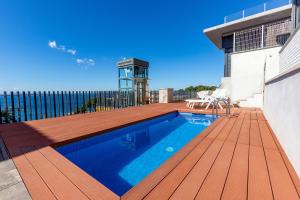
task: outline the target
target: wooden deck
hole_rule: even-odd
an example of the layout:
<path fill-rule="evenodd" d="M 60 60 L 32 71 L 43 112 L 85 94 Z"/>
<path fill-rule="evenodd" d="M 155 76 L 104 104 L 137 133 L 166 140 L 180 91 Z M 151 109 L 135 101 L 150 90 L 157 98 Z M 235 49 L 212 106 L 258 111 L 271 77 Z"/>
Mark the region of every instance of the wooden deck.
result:
<path fill-rule="evenodd" d="M 269 199 L 300 200 L 300 181 L 271 129 L 260 110 L 250 109 L 235 109 L 233 114 L 230 118 L 222 117 L 217 120 L 160 167 L 124 195 L 119 197 L 93 178 L 55 151 L 52 147 L 56 145 L 65 143 L 105 131 L 120 127 L 176 110 L 186 110 L 183 104 L 155 104 L 147 106 L 138 107 L 52 119 L 0 126 L 0 133 L 30 194 L 33 199 L 56 199 L 60 200 L 79 199 L 101 199 L 105 200 L 126 199 L 214 199 Z"/>

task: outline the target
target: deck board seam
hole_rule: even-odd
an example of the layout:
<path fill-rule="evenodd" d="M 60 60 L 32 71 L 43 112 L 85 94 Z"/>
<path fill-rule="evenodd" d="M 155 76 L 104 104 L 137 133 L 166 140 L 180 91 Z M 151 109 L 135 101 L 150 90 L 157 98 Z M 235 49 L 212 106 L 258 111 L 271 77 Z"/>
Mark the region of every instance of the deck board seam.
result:
<path fill-rule="evenodd" d="M 294 180 L 292 175 L 287 165 L 291 164 L 290 163 L 286 163 L 286 160 L 284 158 L 284 152 L 281 151 L 281 146 L 279 146 L 280 144 L 276 137 L 276 136 L 273 131 L 269 125 L 269 123 L 267 123 L 267 126 L 275 143 L 275 144 L 277 147 L 281 158 L 284 164 L 286 169 L 288 172 L 289 176 L 292 181 L 294 187 L 298 195 L 298 196 L 300 200 L 300 192 L 297 188 L 297 184 Z"/>
<path fill-rule="evenodd" d="M 222 132 L 222 129 L 221 129 L 218 134 L 214 139 L 209 138 L 207 138 L 211 140 L 211 142 L 209 146 L 205 149 L 205 153 L 204 151 L 203 153 L 199 158 L 195 164 L 193 166 L 182 180 L 181 182 L 180 180 L 180 182 L 172 193 L 169 197 L 168 199 L 170 199 L 177 190 L 182 183 L 194 168 L 200 160 L 205 154 L 209 148 L 213 143 L 213 142 L 217 140 L 217 136 Z M 221 127 L 224 128 L 226 126 L 229 121 L 229 120 Z M 222 147 L 221 147 L 218 153 L 219 153 Z"/>
<path fill-rule="evenodd" d="M 55 199 L 59 200 L 58 198 L 51 189 L 47 183 L 41 175 L 33 165 L 29 159 L 27 158 L 26 153 L 21 150 L 23 152 L 22 156 L 23 155 L 26 160 L 27 160 L 30 165 L 39 176 L 43 182 L 44 182 L 48 189 L 52 194 Z M 30 194 L 30 190 L 28 190 L 29 192 Z"/>
<path fill-rule="evenodd" d="M 194 168 L 201 158 L 199 158 L 195 165 L 191 168 L 185 177 L 172 193 L 168 199 L 170 199 L 178 189 L 181 184 L 191 172 Z M 206 175 L 206 177 L 209 173 L 209 172 L 218 156 L 225 142 L 226 141 L 221 141 L 223 142 L 222 145 L 217 154 L 208 172 Z M 214 138 L 212 143 L 211 144 L 215 141 L 217 137 L 222 131 L 222 129 L 221 129 L 216 137 Z M 196 196 L 194 197 L 195 199 L 197 195 L 199 190 L 200 190 L 201 186 L 200 185 L 199 189 L 195 195 Z M 229 123 L 229 119 L 223 126 L 224 127 Z M 205 152 L 204 151 L 203 156 L 207 151 L 208 147 Z M 204 179 L 201 185 L 202 185 L 205 180 L 206 179 Z M 232 126 L 229 132 L 230 132 L 233 126 Z M 227 137 L 229 135 L 228 133 Z"/>
<path fill-rule="evenodd" d="M 256 119 L 258 124 L 258 127 L 260 138 L 262 142 L 262 148 L 264 153 L 264 157 L 267 169 L 269 181 L 269 183 L 271 190 L 273 199 L 275 199 L 273 188 L 273 187 L 271 183 L 271 178 L 270 174 L 269 165 L 267 161 L 266 150 L 265 151 L 265 146 L 263 142 L 262 135 L 262 131 L 260 126 L 259 125 L 258 119 Z"/>
<path fill-rule="evenodd" d="M 243 125 L 245 120 L 244 119 L 244 115 L 242 121 L 242 122 L 239 129 L 239 133 L 237 138 L 236 139 L 235 145 L 231 159 L 229 167 L 227 171 L 227 172 L 224 184 L 222 190 L 221 194 L 220 199 L 222 199 L 224 190 L 225 188 L 225 184 L 226 186 L 228 176 L 231 168 L 233 159 L 236 152 L 236 148 L 238 143 L 238 140 L 240 136 Z"/>
<path fill-rule="evenodd" d="M 86 194 L 74 183 L 72 182 L 74 181 L 70 180 L 70 178 L 63 173 L 55 164 L 51 161 L 38 149 L 36 150 L 39 151 L 40 154 L 53 166 L 68 180 L 69 180 L 71 184 L 72 184 L 85 196 L 89 199 L 91 200 L 91 198 Z M 51 148 L 53 147 L 47 146 Z"/>
<path fill-rule="evenodd" d="M 205 137 L 205 139 L 207 139 L 211 141 L 211 142 L 200 157 L 197 160 L 193 166 L 189 171 L 185 177 L 189 174 L 189 173 L 194 167 L 205 153 L 209 147 L 210 147 L 214 140 L 215 139 L 208 138 L 207 136 L 215 129 L 212 129 Z M 183 178 L 169 197 L 168 199 L 170 199 L 170 198 L 177 189 L 181 184 L 184 180 L 186 178 Z M 179 165 L 188 155 L 187 155 L 177 164 Z M 201 143 L 198 143 L 193 150 L 198 147 Z M 169 174 L 177 167 L 175 167 L 167 174 Z M 222 129 L 227 123 L 226 121 L 226 123 L 222 125 Z M 169 175 L 165 176 L 162 180 L 166 178 Z M 220 132 L 221 132 L 221 128 L 218 134 L 218 136 Z M 144 198 L 150 193 L 151 192 L 149 192 Z M 160 184 L 158 184 L 154 187 L 156 187 Z M 221 120 L 225 120 L 224 118 Z M 221 124 L 221 122 L 218 123 Z"/>
<path fill-rule="evenodd" d="M 249 123 L 248 132 L 249 133 L 248 136 L 249 138 L 248 139 L 249 143 L 247 144 L 248 146 L 248 164 L 247 179 L 247 194 L 246 199 L 248 200 L 249 198 L 249 182 L 250 166 L 250 140 L 251 138 L 250 133 L 251 125 L 251 121 L 248 119 L 245 119 L 250 121 Z"/>
<path fill-rule="evenodd" d="M 207 178 L 210 173 L 211 170 L 220 154 L 220 153 L 222 150 L 224 146 L 225 142 L 227 142 L 227 138 L 228 138 L 235 124 L 235 122 L 230 129 L 224 141 L 223 142 L 221 147 L 213 162 L 206 175 L 199 188 L 198 189 L 198 190 L 194 198 L 194 200 L 196 199 L 199 193 L 199 192 L 201 189 Z M 236 118 L 234 122 L 238 121 L 237 120 L 237 118 Z"/>

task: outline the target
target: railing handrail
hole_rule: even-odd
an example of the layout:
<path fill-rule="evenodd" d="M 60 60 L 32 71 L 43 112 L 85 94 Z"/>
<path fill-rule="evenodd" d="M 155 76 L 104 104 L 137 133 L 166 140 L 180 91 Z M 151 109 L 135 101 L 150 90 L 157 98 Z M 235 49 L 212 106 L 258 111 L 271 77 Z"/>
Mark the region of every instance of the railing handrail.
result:
<path fill-rule="evenodd" d="M 25 91 L 14 91 L 8 92 L 4 91 L 0 96 L 0 124 L 5 123 L 10 123 L 52 118 L 89 112 L 95 112 L 103 110 L 107 110 L 123 108 L 131 106 L 139 106 L 134 95 L 134 91 L 125 91 L 112 90 L 108 91 Z M 186 99 L 195 98 L 198 92 L 194 91 L 175 90 L 173 96 L 175 101 L 182 101 Z M 158 103 L 159 99 L 159 94 L 158 90 L 148 91 L 149 100 L 144 103 Z"/>
<path fill-rule="evenodd" d="M 226 23 L 240 19 L 257 14 L 268 11 L 274 9 L 292 4 L 292 0 L 272 0 L 261 4 L 245 9 L 239 11 L 225 16 L 224 19 L 224 23 Z M 276 5 L 277 4 L 279 5 Z"/>

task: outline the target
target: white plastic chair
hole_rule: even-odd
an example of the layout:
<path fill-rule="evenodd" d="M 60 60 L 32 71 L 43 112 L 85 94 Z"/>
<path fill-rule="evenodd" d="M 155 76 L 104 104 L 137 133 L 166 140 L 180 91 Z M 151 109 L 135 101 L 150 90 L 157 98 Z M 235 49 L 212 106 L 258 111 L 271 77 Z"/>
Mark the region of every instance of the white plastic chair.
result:
<path fill-rule="evenodd" d="M 209 97 L 208 93 L 209 95 L 209 91 L 199 91 L 201 92 L 197 92 L 197 99 L 190 99 L 184 100 L 187 102 L 186 106 L 192 109 L 193 107 L 194 109 L 195 104 L 198 103 L 202 103 L 198 101 L 200 100 L 204 100 L 208 95 Z"/>
<path fill-rule="evenodd" d="M 226 94 L 227 90 L 226 92 L 226 89 L 216 89 L 210 97 L 207 102 L 207 105 L 205 109 L 207 110 L 209 107 L 213 102 L 217 102 L 217 105 L 222 109 L 223 109 L 222 104 L 221 106 L 220 101 L 225 101 L 227 99 Z"/>
<path fill-rule="evenodd" d="M 190 101 L 190 104 L 193 106 L 189 108 L 193 108 L 196 103 L 201 103 L 201 107 L 202 106 L 205 104 L 207 104 L 207 105 L 205 109 L 206 111 L 212 103 L 217 102 L 217 105 L 222 109 L 223 109 L 222 104 L 221 106 L 220 101 L 226 101 L 226 89 L 217 89 L 210 95 L 205 96 L 203 99 L 195 99 Z"/>

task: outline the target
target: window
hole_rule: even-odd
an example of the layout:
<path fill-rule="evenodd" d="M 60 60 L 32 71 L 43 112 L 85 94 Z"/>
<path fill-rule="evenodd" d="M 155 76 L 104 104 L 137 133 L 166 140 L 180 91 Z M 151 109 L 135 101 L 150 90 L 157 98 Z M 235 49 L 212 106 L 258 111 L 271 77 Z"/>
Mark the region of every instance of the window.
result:
<path fill-rule="evenodd" d="M 282 20 L 250 28 L 235 32 L 235 52 L 251 50 L 260 48 L 269 47 L 281 46 L 285 44 L 285 43 L 289 37 L 292 30 L 292 24 L 290 19 L 285 19 L 283 20 Z"/>
<path fill-rule="evenodd" d="M 119 68 L 119 78 L 133 78 L 133 67 L 131 66 L 127 66 L 129 67 Z"/>

